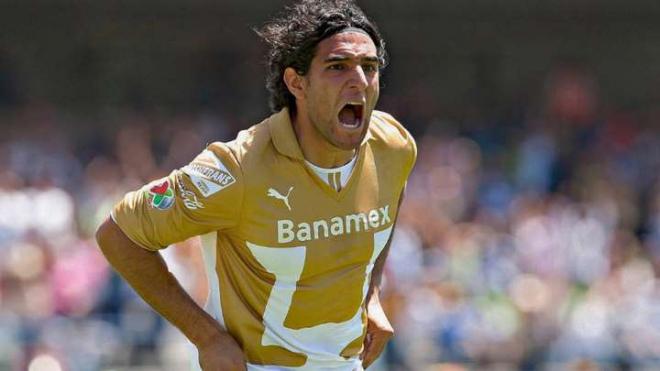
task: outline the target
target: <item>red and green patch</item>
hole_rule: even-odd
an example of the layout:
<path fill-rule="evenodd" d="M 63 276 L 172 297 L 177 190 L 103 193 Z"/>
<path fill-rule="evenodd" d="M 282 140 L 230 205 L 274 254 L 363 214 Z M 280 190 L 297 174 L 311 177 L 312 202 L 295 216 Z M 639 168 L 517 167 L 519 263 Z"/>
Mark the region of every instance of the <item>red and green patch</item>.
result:
<path fill-rule="evenodd" d="M 151 186 L 146 193 L 152 207 L 161 210 L 165 210 L 170 208 L 174 203 L 174 192 L 168 180 L 166 179 L 161 182 Z"/>

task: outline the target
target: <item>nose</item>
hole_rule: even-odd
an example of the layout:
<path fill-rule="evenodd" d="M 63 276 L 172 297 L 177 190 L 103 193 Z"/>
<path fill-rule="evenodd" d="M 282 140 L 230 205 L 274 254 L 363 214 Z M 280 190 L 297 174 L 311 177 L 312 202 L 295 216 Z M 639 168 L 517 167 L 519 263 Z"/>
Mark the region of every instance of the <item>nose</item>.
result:
<path fill-rule="evenodd" d="M 356 89 L 360 91 L 364 90 L 368 87 L 369 83 L 368 82 L 367 77 L 362 66 L 358 65 L 352 69 L 352 73 L 350 78 L 350 87 Z"/>

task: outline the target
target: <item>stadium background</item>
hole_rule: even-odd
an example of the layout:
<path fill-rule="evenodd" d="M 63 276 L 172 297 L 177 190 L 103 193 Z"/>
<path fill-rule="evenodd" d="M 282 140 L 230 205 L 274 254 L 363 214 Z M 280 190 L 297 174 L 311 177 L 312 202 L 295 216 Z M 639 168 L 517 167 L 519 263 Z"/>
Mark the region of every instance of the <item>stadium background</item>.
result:
<path fill-rule="evenodd" d="M 420 158 L 409 185 L 386 272 L 386 306 L 398 333 L 376 370 L 660 370 L 660 49 L 660 3 L 653 1 L 568 1 L 478 0 L 416 1 L 366 0 L 359 3 L 378 24 L 387 41 L 391 59 L 384 76 L 380 108 L 396 115 L 417 137 Z M 208 141 L 229 139 L 239 130 L 259 121 L 268 113 L 264 83 L 264 46 L 251 30 L 283 5 L 278 1 L 113 1 L 1 0 L 0 5 L 0 337 L 0 370 L 184 370 L 187 352 L 181 337 L 148 309 L 107 267 L 91 235 L 114 202 L 126 191 L 188 162 Z M 167 259 L 198 298 L 205 284 L 188 270 L 192 246 L 168 249 Z"/>

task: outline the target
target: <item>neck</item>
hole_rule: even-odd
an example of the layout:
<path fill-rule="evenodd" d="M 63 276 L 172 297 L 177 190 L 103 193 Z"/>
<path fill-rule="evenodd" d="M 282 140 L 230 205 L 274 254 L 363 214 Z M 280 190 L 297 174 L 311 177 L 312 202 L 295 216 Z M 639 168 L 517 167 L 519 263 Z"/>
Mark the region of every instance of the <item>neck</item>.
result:
<path fill-rule="evenodd" d="M 345 150 L 336 147 L 330 143 L 324 138 L 307 118 L 306 115 L 291 114 L 291 119 L 297 139 L 306 160 L 317 166 L 324 168 L 335 168 L 346 164 L 354 157 L 357 149 Z"/>

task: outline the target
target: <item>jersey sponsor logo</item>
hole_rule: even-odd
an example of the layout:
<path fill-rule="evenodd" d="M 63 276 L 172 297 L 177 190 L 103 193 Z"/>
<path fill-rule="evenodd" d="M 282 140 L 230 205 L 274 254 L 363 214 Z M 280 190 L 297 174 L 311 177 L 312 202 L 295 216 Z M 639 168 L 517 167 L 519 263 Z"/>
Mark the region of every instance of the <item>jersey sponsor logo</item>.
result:
<path fill-rule="evenodd" d="M 273 188 L 269 188 L 267 192 L 267 196 L 283 201 L 289 211 L 292 211 L 291 207 L 289 203 L 289 197 L 291 193 L 291 192 L 294 188 L 295 187 L 291 186 L 288 191 L 286 195 L 287 196 L 284 196 L 277 191 L 277 190 Z"/>
<path fill-rule="evenodd" d="M 201 155 L 190 164 L 184 167 L 182 171 L 189 176 L 193 184 L 204 197 L 208 197 L 231 185 L 236 181 L 235 178 L 212 151 L 208 150 L 204 150 Z"/>
<path fill-rule="evenodd" d="M 162 210 L 168 209 L 173 205 L 175 200 L 174 193 L 168 179 L 158 183 L 150 185 L 146 193 L 150 206 L 157 209 Z"/>
<path fill-rule="evenodd" d="M 389 205 L 364 212 L 348 214 L 343 216 L 337 216 L 333 217 L 328 220 L 322 219 L 309 222 L 301 222 L 297 224 L 293 221 L 288 219 L 277 220 L 277 237 L 278 243 L 289 243 L 295 241 L 303 242 L 354 233 L 366 231 L 384 226 L 391 222 L 391 218 L 389 214 Z"/>

